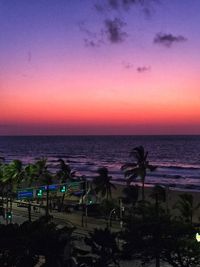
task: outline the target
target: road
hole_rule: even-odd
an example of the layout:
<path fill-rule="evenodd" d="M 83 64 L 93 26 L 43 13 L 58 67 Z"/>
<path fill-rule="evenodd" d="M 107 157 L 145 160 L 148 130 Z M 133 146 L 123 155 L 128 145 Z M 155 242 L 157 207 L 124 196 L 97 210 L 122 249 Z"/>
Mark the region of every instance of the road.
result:
<path fill-rule="evenodd" d="M 69 213 L 63 212 L 59 212 L 54 210 L 49 213 L 54 217 L 52 221 L 59 225 L 64 226 L 69 226 L 74 227 L 76 228 L 75 232 L 78 233 L 82 234 L 86 234 L 91 231 L 95 228 L 104 228 L 107 226 L 107 222 L 105 219 L 90 217 L 82 216 L 82 211 L 74 210 L 75 211 Z M 28 220 L 28 208 L 26 207 L 18 207 L 18 202 L 14 202 L 13 205 L 13 211 L 12 222 L 14 223 L 18 223 L 20 224 Z M 43 208 L 38 208 L 35 212 L 32 207 L 31 212 L 31 219 L 34 220 L 38 219 L 41 216 L 45 215 L 45 209 Z M 113 231 L 120 230 L 120 227 L 119 222 L 113 222 L 112 225 L 112 229 Z M 2 218 L 4 217 L 0 217 L 0 222 L 2 223 L 6 223 L 6 221 Z"/>

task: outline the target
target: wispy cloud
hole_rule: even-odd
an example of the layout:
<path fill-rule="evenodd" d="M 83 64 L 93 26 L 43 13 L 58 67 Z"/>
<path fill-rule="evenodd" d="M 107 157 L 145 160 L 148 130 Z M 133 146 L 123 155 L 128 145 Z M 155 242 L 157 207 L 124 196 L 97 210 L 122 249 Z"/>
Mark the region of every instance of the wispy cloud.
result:
<path fill-rule="evenodd" d="M 103 41 L 103 34 L 101 31 L 99 34 L 91 31 L 87 28 L 84 21 L 78 23 L 79 30 L 84 33 L 85 37 L 83 40 L 85 45 L 85 46 L 94 48 L 95 47 L 99 47 L 101 44 L 105 43 Z"/>
<path fill-rule="evenodd" d="M 107 0 L 108 6 L 113 9 L 118 9 L 120 8 L 129 9 L 130 7 L 138 4 L 142 6 L 147 6 L 145 7 L 150 6 L 148 5 L 153 3 L 151 2 L 156 2 L 159 0 Z"/>
<path fill-rule="evenodd" d="M 96 47 L 100 47 L 101 44 L 103 44 L 103 40 L 99 39 L 100 40 L 95 40 L 84 38 L 84 40 L 85 46 L 95 48 Z"/>
<path fill-rule="evenodd" d="M 139 66 L 141 67 L 137 67 L 137 72 L 139 73 L 143 73 L 151 70 L 151 67 L 149 66 Z"/>
<path fill-rule="evenodd" d="M 133 68 L 133 64 L 132 63 L 123 61 L 122 64 L 125 69 L 129 69 Z"/>
<path fill-rule="evenodd" d="M 187 38 L 183 37 L 185 36 L 179 35 L 174 35 L 170 33 L 169 34 L 163 33 L 157 33 L 154 39 L 154 43 L 156 44 L 160 44 L 166 47 L 171 47 L 174 43 L 178 43 L 187 41 Z"/>
<path fill-rule="evenodd" d="M 92 38 L 96 38 L 97 36 L 98 35 L 94 32 L 93 32 L 87 28 L 85 21 L 80 21 L 78 24 L 79 30 L 85 34 L 89 37 Z"/>
<path fill-rule="evenodd" d="M 111 20 L 109 19 L 105 20 L 106 32 L 107 35 L 110 42 L 113 43 L 120 43 L 124 41 L 128 35 L 127 33 L 123 31 L 123 27 L 127 24 L 125 22 L 118 18 L 113 19 L 115 20 Z"/>

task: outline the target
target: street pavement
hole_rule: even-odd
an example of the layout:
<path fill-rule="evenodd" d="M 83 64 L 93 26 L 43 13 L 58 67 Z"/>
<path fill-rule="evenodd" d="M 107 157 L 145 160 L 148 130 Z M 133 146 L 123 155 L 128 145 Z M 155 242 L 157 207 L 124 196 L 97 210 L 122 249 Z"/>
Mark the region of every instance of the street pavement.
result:
<path fill-rule="evenodd" d="M 82 211 L 76 210 L 75 210 L 71 212 L 59 212 L 55 210 L 49 212 L 52 217 L 53 215 L 53 217 L 52 221 L 61 226 L 67 226 L 74 227 L 76 228 L 75 232 L 78 233 L 82 234 L 86 234 L 91 231 L 95 228 L 103 228 L 107 227 L 107 220 L 100 218 L 96 218 L 83 215 Z M 26 207 L 19 207 L 17 202 L 13 203 L 13 209 L 12 222 L 15 223 L 23 223 L 23 222 L 28 220 L 28 208 Z M 38 219 L 41 216 L 45 215 L 45 209 L 43 208 L 38 208 L 34 211 L 33 206 L 31 209 L 31 219 L 34 220 Z M 112 222 L 112 229 L 113 231 L 120 230 L 120 227 L 119 222 Z M 6 221 L 1 215 L 0 219 L 0 223 L 6 223 Z"/>

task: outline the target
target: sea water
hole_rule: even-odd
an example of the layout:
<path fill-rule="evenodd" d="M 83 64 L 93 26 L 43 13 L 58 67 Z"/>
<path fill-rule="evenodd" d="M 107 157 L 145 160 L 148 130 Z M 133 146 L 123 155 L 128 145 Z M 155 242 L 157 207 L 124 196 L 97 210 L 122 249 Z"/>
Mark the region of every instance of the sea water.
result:
<path fill-rule="evenodd" d="M 57 160 L 61 158 L 70 164 L 71 167 L 80 175 L 84 175 L 90 178 L 95 176 L 98 168 L 103 166 L 107 167 L 113 180 L 123 183 L 124 177 L 121 167 L 124 163 L 132 160 L 129 156 L 131 150 L 136 147 L 142 145 L 148 153 L 149 163 L 157 166 L 156 171 L 147 174 L 146 181 L 147 185 L 159 184 L 172 187 L 200 190 L 200 136 L 0 136 L 0 156 L 4 156 L 6 163 L 18 158 L 25 164 L 33 162 L 42 157 L 47 157 L 51 169 L 55 169 L 58 163 Z"/>

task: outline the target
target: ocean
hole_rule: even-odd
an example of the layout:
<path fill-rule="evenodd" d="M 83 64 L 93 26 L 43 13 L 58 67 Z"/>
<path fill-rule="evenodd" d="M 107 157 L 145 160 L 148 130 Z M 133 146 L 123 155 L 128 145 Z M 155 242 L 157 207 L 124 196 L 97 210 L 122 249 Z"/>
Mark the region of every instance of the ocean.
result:
<path fill-rule="evenodd" d="M 57 159 L 61 158 L 69 162 L 70 166 L 80 175 L 85 175 L 89 178 L 94 177 L 98 168 L 106 165 L 112 178 L 116 182 L 122 183 L 124 179 L 124 175 L 120 168 L 126 162 L 131 161 L 129 154 L 132 148 L 142 145 L 149 152 L 148 157 L 150 163 L 157 166 L 156 171 L 149 173 L 146 178 L 146 185 L 151 186 L 157 184 L 168 186 L 171 188 L 200 191 L 200 136 L 0 136 L 0 156 L 3 156 L 7 163 L 15 159 L 20 159 L 25 164 L 32 162 L 42 157 L 47 157 L 52 170 L 56 168 Z"/>

